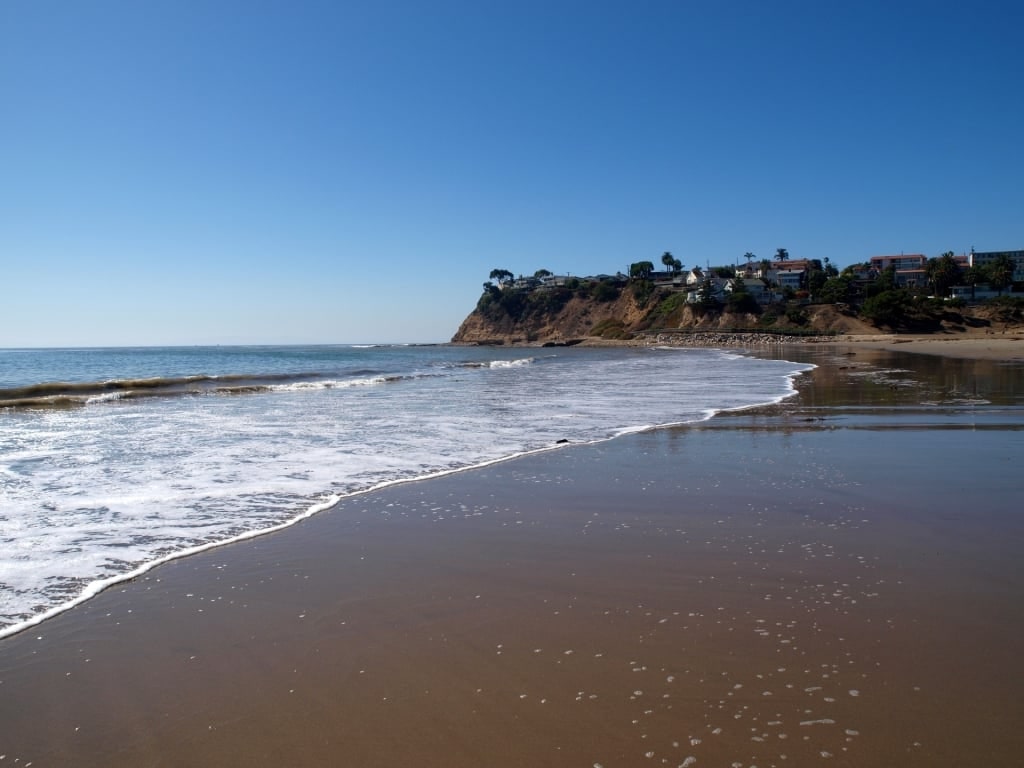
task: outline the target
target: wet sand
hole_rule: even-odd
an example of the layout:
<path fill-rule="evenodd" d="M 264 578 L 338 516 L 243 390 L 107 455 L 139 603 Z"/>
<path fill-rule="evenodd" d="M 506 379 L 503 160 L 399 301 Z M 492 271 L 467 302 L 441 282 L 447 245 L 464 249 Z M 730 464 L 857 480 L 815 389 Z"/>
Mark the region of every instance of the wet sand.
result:
<path fill-rule="evenodd" d="M 1019 331 L 949 335 L 938 334 L 916 335 L 869 335 L 837 337 L 837 343 L 862 348 L 897 351 L 908 353 L 934 355 L 962 359 L 1024 362 L 1024 332 Z"/>
<path fill-rule="evenodd" d="M 7 764 L 99 766 L 179 765 L 530 766 L 846 766 L 1019 765 L 1024 753 L 1021 636 L 1024 631 L 1024 520 L 1018 463 L 1024 447 L 1024 368 L 998 360 L 954 360 L 871 349 L 824 345 L 770 354 L 811 359 L 821 367 L 799 378 L 800 394 L 782 405 L 720 416 L 699 425 L 629 436 L 595 446 L 577 446 L 358 497 L 290 529 L 168 564 L 25 633 L 0 642 L 0 752 Z"/>

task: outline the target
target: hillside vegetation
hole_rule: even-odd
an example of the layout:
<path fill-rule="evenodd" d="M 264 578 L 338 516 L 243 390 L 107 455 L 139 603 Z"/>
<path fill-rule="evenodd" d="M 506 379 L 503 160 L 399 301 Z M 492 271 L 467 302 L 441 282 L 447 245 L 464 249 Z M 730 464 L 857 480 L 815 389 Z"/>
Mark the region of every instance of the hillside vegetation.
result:
<path fill-rule="evenodd" d="M 654 287 L 650 282 L 641 280 L 618 285 L 603 282 L 546 288 L 542 290 L 486 289 L 474 310 L 466 318 L 451 341 L 455 343 L 494 344 L 573 344 L 589 339 L 630 339 L 644 334 L 675 331 L 753 331 L 806 335 L 867 334 L 886 332 L 971 334 L 1022 326 L 1024 299 L 1006 296 L 972 308 L 912 295 L 902 291 L 889 291 L 862 305 L 786 301 L 764 306 L 732 297 L 729 302 L 686 303 L 686 292 Z"/>

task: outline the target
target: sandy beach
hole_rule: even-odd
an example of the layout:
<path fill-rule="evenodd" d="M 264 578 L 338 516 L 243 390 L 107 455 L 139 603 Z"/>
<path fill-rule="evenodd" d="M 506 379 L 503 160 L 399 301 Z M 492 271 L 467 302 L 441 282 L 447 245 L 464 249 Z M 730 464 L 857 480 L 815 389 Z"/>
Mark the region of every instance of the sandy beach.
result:
<path fill-rule="evenodd" d="M 942 356 L 951 358 L 1022 362 L 1024 358 L 1024 332 L 945 336 L 936 334 L 922 335 L 898 335 L 850 336 L 837 338 L 837 344 L 849 344 L 855 347 Z"/>
<path fill-rule="evenodd" d="M 787 337 L 753 332 L 743 333 L 698 332 L 685 334 L 665 333 L 645 335 L 626 341 L 589 338 L 582 342 L 584 346 L 648 346 L 654 344 L 678 346 L 722 346 L 748 348 L 754 350 L 779 347 L 797 349 L 811 345 L 826 345 L 853 349 L 890 351 L 917 354 L 924 354 L 949 358 L 998 361 L 1010 363 L 1024 362 L 1024 331 L 1015 329 L 1005 332 L 988 332 L 981 331 L 953 334 L 846 334 L 831 336 Z"/>
<path fill-rule="evenodd" d="M 1024 533 L 1017 462 L 1024 445 L 1024 340 L 978 339 L 961 342 L 880 338 L 756 350 L 819 365 L 797 379 L 798 394 L 780 405 L 726 414 L 698 424 L 631 435 L 596 445 L 576 446 L 355 497 L 290 529 L 169 563 L 0 644 L 0 753 L 7 764 L 43 766 L 316 765 L 389 766 L 849 766 L 1018 765 L 1024 746 L 1019 638 L 1024 631 Z"/>

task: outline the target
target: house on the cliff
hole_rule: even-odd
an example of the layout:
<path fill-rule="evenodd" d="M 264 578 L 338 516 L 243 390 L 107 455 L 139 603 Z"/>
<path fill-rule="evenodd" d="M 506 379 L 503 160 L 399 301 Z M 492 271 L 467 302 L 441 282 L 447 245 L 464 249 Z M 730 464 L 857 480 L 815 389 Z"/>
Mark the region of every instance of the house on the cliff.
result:
<path fill-rule="evenodd" d="M 900 255 L 876 256 L 870 257 L 869 264 L 876 274 L 880 274 L 890 268 L 894 270 L 896 286 L 903 288 L 912 288 L 919 285 L 924 285 L 927 279 L 926 272 L 928 258 L 923 254 L 898 254 Z"/>
<path fill-rule="evenodd" d="M 804 285 L 806 270 L 797 268 L 799 269 L 780 269 L 774 271 L 774 280 L 782 289 L 789 288 L 795 291 L 800 290 Z"/>
<path fill-rule="evenodd" d="M 715 275 L 706 275 L 698 269 L 693 270 L 702 275 L 700 279 L 687 286 L 687 303 L 692 304 L 700 303 L 701 297 L 701 291 L 706 284 L 710 286 L 711 295 L 715 300 L 720 302 L 724 301 L 728 287 L 732 280 L 727 278 L 722 278 Z"/>
<path fill-rule="evenodd" d="M 665 288 L 678 291 L 685 290 L 687 286 L 686 275 L 681 272 L 657 271 L 651 273 L 650 278 L 655 287 Z"/>
<path fill-rule="evenodd" d="M 744 279 L 742 281 L 743 288 L 759 304 L 764 305 L 772 303 L 776 297 L 776 292 L 760 279 L 754 279 L 750 280 Z M 740 284 L 739 279 L 729 279 L 724 287 L 724 293 L 727 295 L 732 293 L 738 289 Z"/>

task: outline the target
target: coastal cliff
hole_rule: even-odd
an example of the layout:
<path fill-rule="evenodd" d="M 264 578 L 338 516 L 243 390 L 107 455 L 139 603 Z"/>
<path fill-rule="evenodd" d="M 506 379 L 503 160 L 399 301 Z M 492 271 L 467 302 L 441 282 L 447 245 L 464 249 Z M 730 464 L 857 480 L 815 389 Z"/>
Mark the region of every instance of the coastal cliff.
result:
<path fill-rule="evenodd" d="M 564 343 L 582 339 L 592 335 L 592 331 L 604 324 L 620 324 L 624 327 L 632 328 L 642 324 L 646 313 L 633 298 L 624 292 L 612 301 L 598 301 L 590 297 L 570 296 L 545 296 L 539 293 L 533 294 L 521 301 L 488 302 L 486 294 L 463 322 L 452 340 L 455 343 Z"/>
<path fill-rule="evenodd" d="M 527 293 L 507 292 L 483 295 L 476 307 L 465 319 L 452 339 L 452 343 L 477 344 L 574 344 L 589 338 L 628 339 L 638 334 L 677 330 L 712 331 L 740 329 L 752 329 L 816 333 L 870 333 L 878 330 L 830 305 L 807 307 L 798 312 L 775 312 L 770 309 L 760 312 L 731 311 L 727 308 L 708 309 L 685 303 L 685 294 L 658 289 L 645 295 L 626 288 L 611 296 L 596 296 L 566 289 Z"/>

